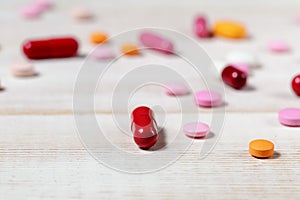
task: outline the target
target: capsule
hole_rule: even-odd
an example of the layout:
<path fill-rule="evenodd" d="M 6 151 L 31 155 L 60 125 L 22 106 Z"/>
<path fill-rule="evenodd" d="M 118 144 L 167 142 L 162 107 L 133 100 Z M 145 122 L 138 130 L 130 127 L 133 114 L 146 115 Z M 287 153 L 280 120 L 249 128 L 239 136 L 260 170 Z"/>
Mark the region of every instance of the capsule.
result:
<path fill-rule="evenodd" d="M 205 16 L 199 16 L 195 19 L 194 24 L 194 32 L 198 37 L 202 38 L 206 38 L 210 37 L 210 33 Z"/>
<path fill-rule="evenodd" d="M 224 68 L 221 75 L 222 77 L 223 82 L 232 87 L 232 88 L 239 89 L 243 88 L 246 85 L 247 77 L 246 73 L 232 66 L 228 66 Z"/>
<path fill-rule="evenodd" d="M 158 138 L 158 134 L 157 125 L 155 120 L 153 116 L 153 113 L 151 109 L 145 106 L 141 106 L 134 109 L 131 116 L 132 120 L 131 127 L 132 133 L 133 131 L 134 139 L 135 143 L 142 149 L 148 149 L 154 145 L 157 142 Z"/>
<path fill-rule="evenodd" d="M 300 96 L 300 74 L 298 75 L 293 78 L 293 79 L 291 84 L 292 88 L 296 95 Z"/>
<path fill-rule="evenodd" d="M 143 45 L 157 51 L 167 54 L 173 54 L 174 48 L 173 42 L 156 34 L 149 32 L 145 32 L 140 35 L 140 40 Z"/>
<path fill-rule="evenodd" d="M 70 37 L 66 37 L 64 38 L 55 38 L 40 40 L 32 40 L 26 41 L 23 45 L 23 51 L 26 56 L 30 59 L 37 59 L 58 58 L 62 58 L 76 56 L 79 44 L 78 43 L 74 38 Z"/>

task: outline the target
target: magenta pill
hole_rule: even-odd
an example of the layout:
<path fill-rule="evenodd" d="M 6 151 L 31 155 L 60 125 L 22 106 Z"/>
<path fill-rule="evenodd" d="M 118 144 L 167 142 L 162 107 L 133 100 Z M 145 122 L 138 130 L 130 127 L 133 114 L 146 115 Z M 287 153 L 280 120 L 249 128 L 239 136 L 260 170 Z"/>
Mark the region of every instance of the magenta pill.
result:
<path fill-rule="evenodd" d="M 143 45 L 157 51 L 167 54 L 173 54 L 174 50 L 174 46 L 172 42 L 172 41 L 169 40 L 156 34 L 149 32 L 145 32 L 140 35 L 140 40 Z"/>
<path fill-rule="evenodd" d="M 205 91 L 200 91 L 195 93 L 194 96 L 196 105 L 203 107 L 216 107 L 222 105 L 222 103 L 223 103 L 221 94 L 219 92 L 215 91 L 203 90 Z"/>
<path fill-rule="evenodd" d="M 169 82 L 164 85 L 165 92 L 167 95 L 174 96 L 180 96 L 185 95 L 189 93 L 189 91 L 185 84 L 178 82 Z"/>
<path fill-rule="evenodd" d="M 198 37 L 202 38 L 206 38 L 210 36 L 210 32 L 207 24 L 207 20 L 206 20 L 205 16 L 199 16 L 195 19 L 194 24 L 194 32 Z"/>
<path fill-rule="evenodd" d="M 20 12 L 20 15 L 25 18 L 35 18 L 39 17 L 41 13 L 40 9 L 37 8 L 33 6 L 24 6 L 26 7 L 22 7 L 19 12 Z"/>
<path fill-rule="evenodd" d="M 188 123 L 184 125 L 183 130 L 185 135 L 189 137 L 196 138 L 205 137 L 210 131 L 210 129 L 208 125 L 204 123 L 198 122 L 191 122 L 193 123 Z"/>
<path fill-rule="evenodd" d="M 224 68 L 221 75 L 222 77 L 223 82 L 235 89 L 239 89 L 243 88 L 246 84 L 247 78 L 247 74 L 242 71 L 238 69 L 233 66 L 228 66 Z"/>
<path fill-rule="evenodd" d="M 279 122 L 284 125 L 287 126 L 296 127 L 300 127 L 300 109 L 298 108 L 286 108 L 279 111 L 279 113 L 278 118 L 279 116 Z"/>
<path fill-rule="evenodd" d="M 273 40 L 275 41 L 270 41 L 268 44 L 268 48 L 271 52 L 280 53 L 289 51 L 290 49 L 289 45 L 284 41 L 282 40 Z"/>

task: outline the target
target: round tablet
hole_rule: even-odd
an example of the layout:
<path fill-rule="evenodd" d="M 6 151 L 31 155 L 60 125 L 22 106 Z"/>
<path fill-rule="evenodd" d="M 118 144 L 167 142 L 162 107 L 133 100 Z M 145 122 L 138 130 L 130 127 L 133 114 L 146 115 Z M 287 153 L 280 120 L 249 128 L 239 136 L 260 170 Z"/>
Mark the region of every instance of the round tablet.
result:
<path fill-rule="evenodd" d="M 178 82 L 169 82 L 164 85 L 165 92 L 167 95 L 174 96 L 180 96 L 185 95 L 189 93 L 189 91 L 185 84 Z"/>
<path fill-rule="evenodd" d="M 280 53 L 289 51 L 290 47 L 289 46 L 285 41 L 281 40 L 273 40 L 275 41 L 270 41 L 268 44 L 268 48 L 271 52 Z"/>
<path fill-rule="evenodd" d="M 274 144 L 271 142 L 267 140 L 261 139 L 256 139 L 258 140 L 254 140 L 249 143 L 249 151 L 250 155 L 251 155 L 257 158 L 267 158 L 272 156 L 274 152 Z"/>
<path fill-rule="evenodd" d="M 81 20 L 85 20 L 93 18 L 93 14 L 92 13 L 88 8 L 82 7 L 76 7 L 72 9 L 71 14 L 74 19 Z"/>
<path fill-rule="evenodd" d="M 191 122 L 193 123 L 188 123 L 184 125 L 183 130 L 184 130 L 184 134 L 189 137 L 195 138 L 204 137 L 210 132 L 210 129 L 208 125 L 204 123 L 198 122 Z"/>
<path fill-rule="evenodd" d="M 300 127 L 300 109 L 298 108 L 287 108 L 280 110 L 278 115 L 279 121 L 282 124 L 286 126 L 296 127 Z"/>
<path fill-rule="evenodd" d="M 259 64 L 257 57 L 253 53 L 244 51 L 232 51 L 227 54 L 226 59 L 228 63 L 235 63 L 244 64 L 250 67 L 254 68 L 260 65 Z"/>
<path fill-rule="evenodd" d="M 12 69 L 12 74 L 17 77 L 23 77 L 34 76 L 36 74 L 34 68 L 34 66 L 30 63 L 21 63 L 13 65 L 11 71 Z"/>
<path fill-rule="evenodd" d="M 96 48 L 91 54 L 92 58 L 100 60 L 104 60 L 113 59 L 115 56 L 114 52 L 112 48 L 108 46 L 101 45 L 97 47 Z"/>
<path fill-rule="evenodd" d="M 27 18 L 35 18 L 39 17 L 41 13 L 40 9 L 37 8 L 33 6 L 24 6 L 26 7 L 22 7 L 19 12 L 22 17 Z"/>
<path fill-rule="evenodd" d="M 200 91 L 195 93 L 194 96 L 196 105 L 203 107 L 216 107 L 222 105 L 222 97 L 220 93 L 215 91 L 203 90 L 205 91 Z"/>

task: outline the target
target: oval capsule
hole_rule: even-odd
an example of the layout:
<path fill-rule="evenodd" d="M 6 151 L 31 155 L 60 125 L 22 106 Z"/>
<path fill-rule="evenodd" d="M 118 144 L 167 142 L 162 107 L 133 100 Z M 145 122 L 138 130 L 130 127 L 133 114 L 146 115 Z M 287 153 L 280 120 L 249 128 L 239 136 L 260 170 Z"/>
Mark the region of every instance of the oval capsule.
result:
<path fill-rule="evenodd" d="M 78 44 L 77 40 L 71 37 L 67 37 L 65 38 L 56 38 L 40 40 L 32 40 L 26 41 L 23 45 L 23 51 L 26 56 L 30 59 L 39 59 L 54 58 L 58 58 L 71 57 L 77 55 L 77 52 L 79 44 Z"/>
<path fill-rule="evenodd" d="M 156 34 L 149 32 L 145 32 L 140 35 L 140 40 L 143 45 L 157 51 L 167 54 L 173 54 L 174 48 L 173 42 Z"/>
<path fill-rule="evenodd" d="M 293 90 L 297 96 L 300 96 L 300 74 L 296 76 L 295 76 L 292 81 L 291 84 Z"/>
<path fill-rule="evenodd" d="M 224 68 L 221 75 L 222 77 L 223 82 L 235 89 L 240 89 L 244 87 L 246 85 L 247 77 L 246 73 L 232 66 L 228 66 Z"/>
<path fill-rule="evenodd" d="M 201 38 L 206 38 L 210 37 L 210 33 L 205 16 L 199 16 L 195 19 L 194 24 L 194 31 L 195 35 Z"/>

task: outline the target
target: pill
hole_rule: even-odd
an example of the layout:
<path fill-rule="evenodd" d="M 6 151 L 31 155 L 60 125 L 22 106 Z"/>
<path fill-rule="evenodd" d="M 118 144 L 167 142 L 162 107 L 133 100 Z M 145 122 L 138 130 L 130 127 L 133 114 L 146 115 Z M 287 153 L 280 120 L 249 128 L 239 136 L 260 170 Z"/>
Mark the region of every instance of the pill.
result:
<path fill-rule="evenodd" d="M 158 140 L 158 136 L 157 125 L 153 115 L 153 111 L 148 107 L 144 106 L 141 106 L 136 108 L 132 111 L 131 118 L 132 120 L 131 125 L 131 129 L 133 133 L 135 143 L 142 149 L 148 149 L 154 145 L 157 141 Z"/>
<path fill-rule="evenodd" d="M 185 84 L 178 82 L 169 82 L 165 84 L 164 85 L 165 92 L 167 95 L 174 96 L 180 96 L 185 95 L 189 93 L 189 91 Z"/>
<path fill-rule="evenodd" d="M 104 42 L 106 41 L 108 37 L 107 34 L 100 32 L 94 32 L 96 33 L 92 33 L 90 37 L 90 41 L 95 44 L 99 44 Z"/>
<path fill-rule="evenodd" d="M 133 44 L 124 44 L 126 45 L 122 45 L 121 48 L 121 52 L 126 55 L 132 56 L 137 55 L 139 55 L 139 51 L 138 46 L 137 46 Z"/>
<path fill-rule="evenodd" d="M 247 79 L 247 75 L 245 73 L 238 69 L 232 66 L 228 66 L 224 68 L 221 75 L 223 82 L 230 86 L 231 87 L 235 89 L 242 89 L 246 84 Z"/>
<path fill-rule="evenodd" d="M 296 23 L 299 23 L 300 25 L 300 13 L 298 13 L 297 15 L 296 13 L 295 19 Z"/>
<path fill-rule="evenodd" d="M 36 18 L 40 16 L 41 12 L 39 9 L 33 6 L 24 6 L 26 7 L 22 7 L 19 12 L 22 17 L 27 18 Z"/>
<path fill-rule="evenodd" d="M 145 32 L 140 34 L 140 40 L 143 45 L 150 48 L 150 49 L 154 50 L 167 54 L 172 54 L 174 51 L 174 46 L 172 42 L 166 38 L 160 36 L 156 34 L 149 32 Z"/>
<path fill-rule="evenodd" d="M 194 31 L 195 35 L 201 38 L 206 38 L 210 37 L 210 33 L 207 23 L 206 17 L 202 15 L 198 16 L 197 16 L 194 22 Z"/>
<path fill-rule="evenodd" d="M 259 66 L 259 62 L 256 55 L 250 52 L 244 51 L 232 51 L 227 54 L 226 59 L 228 63 L 233 63 L 244 64 L 251 68 L 254 68 Z"/>
<path fill-rule="evenodd" d="M 268 48 L 271 52 L 278 53 L 288 52 L 290 49 L 289 45 L 284 41 L 282 40 L 272 40 L 274 41 L 270 41 L 268 44 Z"/>
<path fill-rule="evenodd" d="M 51 1 L 47 0 L 38 0 L 34 1 L 32 6 L 41 11 L 43 11 L 49 9 L 53 7 L 53 3 Z"/>
<path fill-rule="evenodd" d="M 253 157 L 260 158 L 267 158 L 272 156 L 274 152 L 274 144 L 270 141 L 262 139 L 258 139 L 251 141 L 249 144 L 249 152 Z"/>
<path fill-rule="evenodd" d="M 88 8 L 82 7 L 76 7 L 72 9 L 71 14 L 72 17 L 77 20 L 88 20 L 93 18 L 93 14 L 92 13 Z"/>
<path fill-rule="evenodd" d="M 26 56 L 30 59 L 37 59 L 56 58 L 61 58 L 75 56 L 77 55 L 78 45 L 78 43 L 75 38 L 67 37 L 65 38 L 56 38 L 37 40 L 30 40 L 26 41 L 23 45 L 23 51 Z"/>
<path fill-rule="evenodd" d="M 230 65 L 238 69 L 243 72 L 247 75 L 250 73 L 250 69 L 249 69 L 248 65 L 244 64 L 232 64 Z"/>
<path fill-rule="evenodd" d="M 286 108 L 281 110 L 280 109 L 278 116 L 279 122 L 283 125 L 293 127 L 300 127 L 300 109 L 298 108 Z"/>
<path fill-rule="evenodd" d="M 101 46 L 97 46 L 95 50 L 91 53 L 92 58 L 99 60 L 104 60 L 113 59 L 115 56 L 113 49 L 111 47 L 104 45 L 99 45 Z"/>
<path fill-rule="evenodd" d="M 26 62 L 22 63 L 15 64 L 13 65 L 11 70 L 13 75 L 17 77 L 27 77 L 36 75 L 36 72 L 35 72 L 33 64 Z"/>
<path fill-rule="evenodd" d="M 216 91 L 202 90 L 204 91 L 199 91 L 194 94 L 194 97 L 196 105 L 203 107 L 216 107 L 222 105 L 223 101 L 222 102 L 222 97 L 220 93 Z"/>
<path fill-rule="evenodd" d="M 298 75 L 296 75 L 293 79 L 291 84 L 292 88 L 296 95 L 300 96 L 300 74 Z"/>
<path fill-rule="evenodd" d="M 213 31 L 215 35 L 223 37 L 228 38 L 236 39 L 245 38 L 247 33 L 246 34 L 246 29 L 242 24 L 232 21 L 217 21 L 214 26 L 214 27 Z"/>
<path fill-rule="evenodd" d="M 184 130 L 184 134 L 189 137 L 196 138 L 201 138 L 207 136 L 210 131 L 210 129 L 208 125 L 204 123 L 198 122 L 191 122 L 193 123 L 188 123 L 184 125 L 183 130 Z"/>

